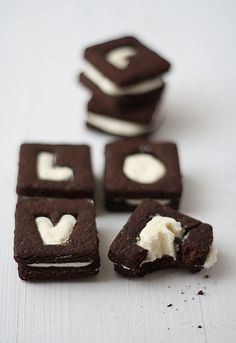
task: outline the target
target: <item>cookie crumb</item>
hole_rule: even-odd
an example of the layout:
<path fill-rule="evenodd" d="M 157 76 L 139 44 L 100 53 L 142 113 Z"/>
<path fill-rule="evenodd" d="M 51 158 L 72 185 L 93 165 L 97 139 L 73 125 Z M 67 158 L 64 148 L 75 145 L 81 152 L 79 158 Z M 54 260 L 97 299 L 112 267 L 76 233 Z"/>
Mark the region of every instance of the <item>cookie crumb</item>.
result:
<path fill-rule="evenodd" d="M 204 294 L 203 290 L 199 290 L 197 294 L 200 295 L 204 295 L 205 293 Z"/>
<path fill-rule="evenodd" d="M 197 328 L 202 328 L 201 324 L 200 326 L 199 324 Z"/>
<path fill-rule="evenodd" d="M 167 305 L 167 307 L 172 307 L 174 305 L 170 303 L 170 304 Z"/>
<path fill-rule="evenodd" d="M 183 291 L 181 291 L 181 294 L 185 294 L 185 292 Z"/>
<path fill-rule="evenodd" d="M 209 278 L 209 275 L 207 274 L 203 277 L 205 278 Z"/>

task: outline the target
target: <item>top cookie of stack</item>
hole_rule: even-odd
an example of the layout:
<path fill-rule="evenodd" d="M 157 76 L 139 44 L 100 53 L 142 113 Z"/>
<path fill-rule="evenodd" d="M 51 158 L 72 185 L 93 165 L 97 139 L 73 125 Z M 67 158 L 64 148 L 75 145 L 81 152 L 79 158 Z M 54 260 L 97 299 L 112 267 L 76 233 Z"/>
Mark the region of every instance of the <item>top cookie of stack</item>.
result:
<path fill-rule="evenodd" d="M 125 37 L 89 47 L 85 51 L 84 56 L 86 60 L 86 66 L 84 71 L 80 76 L 80 82 L 92 91 L 93 95 L 87 106 L 87 122 L 88 126 L 116 135 L 131 137 L 146 134 L 153 130 L 153 119 L 156 107 L 159 105 L 161 96 L 165 86 L 162 75 L 169 70 L 170 64 L 159 55 L 144 45 L 138 40 L 133 37 Z"/>

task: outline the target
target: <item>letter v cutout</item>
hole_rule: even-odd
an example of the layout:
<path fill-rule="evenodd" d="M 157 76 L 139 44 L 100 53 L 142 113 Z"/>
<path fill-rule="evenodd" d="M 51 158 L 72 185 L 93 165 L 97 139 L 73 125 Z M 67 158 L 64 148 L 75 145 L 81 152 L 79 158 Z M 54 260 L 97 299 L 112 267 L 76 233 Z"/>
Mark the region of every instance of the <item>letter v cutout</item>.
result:
<path fill-rule="evenodd" d="M 45 245 L 60 245 L 66 243 L 69 239 L 70 236 L 77 221 L 74 216 L 73 216 L 69 214 L 64 214 L 66 215 L 62 215 L 58 223 L 54 226 L 51 220 L 47 217 L 36 217 L 35 221 L 42 240 Z"/>

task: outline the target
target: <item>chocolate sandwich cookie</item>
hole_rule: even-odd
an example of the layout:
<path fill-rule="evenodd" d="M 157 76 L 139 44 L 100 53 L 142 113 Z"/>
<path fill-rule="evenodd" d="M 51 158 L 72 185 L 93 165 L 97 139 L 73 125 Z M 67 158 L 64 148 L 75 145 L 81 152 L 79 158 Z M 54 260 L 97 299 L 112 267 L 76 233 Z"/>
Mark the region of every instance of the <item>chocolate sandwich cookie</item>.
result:
<path fill-rule="evenodd" d="M 98 242 L 95 218 L 95 207 L 93 201 L 88 199 L 29 199 L 16 204 L 15 223 L 14 257 L 18 265 L 19 275 L 21 279 L 30 281 L 47 280 L 62 280 L 73 279 L 98 274 L 100 263 Z"/>
<path fill-rule="evenodd" d="M 125 110 L 117 110 L 112 107 L 106 106 L 106 102 L 103 102 L 103 98 L 95 95 L 94 94 L 87 106 L 87 114 L 86 123 L 88 127 L 107 133 L 115 135 L 122 137 L 134 137 L 148 134 L 152 132 L 156 129 L 161 120 L 161 116 L 158 116 L 159 107 L 160 101 L 158 103 L 154 102 L 144 105 L 140 106 L 130 107 Z"/>
<path fill-rule="evenodd" d="M 157 102 L 153 101 L 143 105 L 137 105 L 121 109 L 115 107 L 112 102 L 109 102 L 110 97 L 106 96 L 99 96 L 93 93 L 93 95 L 88 103 L 87 107 L 87 111 L 90 112 L 97 113 L 104 116 L 109 117 L 120 119 L 126 121 L 136 122 L 142 124 L 146 124 L 150 122 L 153 116 L 155 109 L 159 107 L 161 98 L 164 93 L 164 85 L 163 88 L 159 90 L 159 97 Z"/>
<path fill-rule="evenodd" d="M 89 89 L 93 94 L 100 98 L 104 99 L 104 104 L 114 109 L 121 110 L 126 110 L 131 107 L 139 105 L 139 106 L 143 106 L 147 105 L 151 102 L 156 102 L 160 99 L 160 95 L 165 85 L 163 80 L 158 88 L 146 93 L 135 95 L 129 94 L 131 95 L 126 95 L 116 96 L 105 93 L 93 82 L 87 78 L 85 73 L 81 73 L 79 79 L 82 85 Z"/>
<path fill-rule="evenodd" d="M 138 139 L 129 140 L 128 139 L 114 142 L 106 145 L 105 152 L 105 172 L 104 179 L 105 197 L 106 209 L 113 211 L 128 211 L 132 210 L 140 203 L 142 198 L 152 198 L 160 202 L 173 208 L 178 208 L 182 191 L 182 185 L 177 148 L 175 144 L 165 142 L 161 143 L 152 142 L 148 140 Z"/>
<path fill-rule="evenodd" d="M 141 102 L 154 100 L 157 95 L 155 92 L 164 85 L 161 78 L 162 74 L 168 71 L 170 67 L 169 63 L 159 55 L 145 46 L 139 41 L 133 37 L 123 37 L 87 48 L 84 55 L 87 63 L 85 70 L 81 76 L 81 82 L 89 88 L 95 93 L 99 91 L 111 97 L 116 97 L 117 105 L 121 103 L 125 105 L 139 101 Z"/>
<path fill-rule="evenodd" d="M 17 194 L 20 196 L 33 196 L 76 198 L 93 198 L 94 194 L 94 180 L 93 178 L 89 146 L 85 145 L 61 145 L 39 144 L 23 144 L 20 150 L 19 167 L 17 187 Z"/>
<path fill-rule="evenodd" d="M 137 208 L 131 216 L 126 224 L 113 241 L 109 250 L 108 256 L 113 263 L 116 271 L 128 277 L 137 276 L 144 276 L 145 274 L 166 268 L 185 268 L 192 272 L 197 272 L 204 268 L 209 268 L 214 265 L 217 260 L 217 250 L 212 247 L 213 237 L 212 226 L 178 212 L 168 207 L 163 206 L 159 203 L 151 199 L 145 199 Z"/>

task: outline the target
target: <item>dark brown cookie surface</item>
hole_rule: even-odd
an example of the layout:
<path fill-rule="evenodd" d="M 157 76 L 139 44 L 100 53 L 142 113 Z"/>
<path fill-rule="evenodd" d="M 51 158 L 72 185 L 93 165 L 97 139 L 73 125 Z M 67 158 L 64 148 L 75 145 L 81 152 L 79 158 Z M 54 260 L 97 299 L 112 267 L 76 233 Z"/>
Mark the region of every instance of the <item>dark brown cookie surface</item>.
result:
<path fill-rule="evenodd" d="M 90 148 L 86 145 L 62 145 L 40 144 L 23 144 L 20 149 L 19 168 L 17 186 L 17 194 L 24 196 L 35 196 L 58 197 L 73 198 L 94 197 L 94 182 L 93 178 L 90 154 Z M 72 169 L 73 173 L 73 177 L 69 180 L 57 181 L 42 179 L 38 176 L 37 169 L 38 157 L 41 152 L 51 153 L 55 159 L 55 167 L 68 167 Z"/>
<path fill-rule="evenodd" d="M 145 198 L 166 199 L 170 201 L 174 208 L 178 206 L 182 190 L 181 176 L 178 157 L 177 148 L 174 143 L 157 143 L 142 139 L 134 139 L 132 140 L 121 140 L 113 143 L 107 144 L 105 152 L 106 159 L 105 164 L 105 170 L 104 183 L 107 208 L 111 210 L 114 209 L 129 209 L 136 207 L 125 203 L 124 199 L 140 199 Z M 152 183 L 142 183 L 134 181 L 129 178 L 124 174 L 123 169 L 124 162 L 126 157 L 133 155 L 138 153 L 146 153 L 157 158 L 159 160 L 165 165 L 166 171 L 163 177 Z"/>
<path fill-rule="evenodd" d="M 124 37 L 122 38 L 113 40 L 100 44 L 89 47 L 85 50 L 85 58 L 101 72 L 119 86 L 125 86 L 148 79 L 156 77 L 169 70 L 170 64 L 159 55 L 144 45 L 138 40 L 133 37 Z M 109 52 L 120 47 L 132 47 L 136 49 L 137 53 L 129 58 L 129 63 L 127 67 L 123 69 L 119 69 L 108 61 L 106 57 Z"/>
<path fill-rule="evenodd" d="M 207 224 L 201 224 L 189 231 L 189 233 L 185 236 L 181 246 L 181 259 L 184 266 L 189 269 L 193 271 L 197 271 L 201 270 L 205 262 L 207 256 L 209 252 L 209 248 L 212 244 L 213 240 L 213 236 L 212 227 Z"/>

